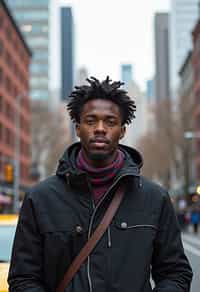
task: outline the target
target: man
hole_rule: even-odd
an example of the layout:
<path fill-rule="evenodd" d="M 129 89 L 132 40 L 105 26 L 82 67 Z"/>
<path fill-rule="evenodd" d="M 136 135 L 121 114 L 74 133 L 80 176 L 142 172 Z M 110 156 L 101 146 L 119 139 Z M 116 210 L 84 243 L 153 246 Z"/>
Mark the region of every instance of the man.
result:
<path fill-rule="evenodd" d="M 130 123 L 133 118 L 136 109 L 134 101 L 130 99 L 126 92 L 120 88 L 122 82 L 112 82 L 108 77 L 102 83 L 94 78 L 88 79 L 89 85 L 77 87 L 72 93 L 68 106 L 69 114 L 76 127 L 76 132 L 81 141 L 72 145 L 66 151 L 60 160 L 56 174 L 30 189 L 25 198 L 22 207 L 16 233 L 8 281 L 10 286 L 10 292 L 54 292 L 62 279 L 65 272 L 74 258 L 79 252 L 99 224 L 113 197 L 120 183 L 125 185 L 125 194 L 122 202 L 110 225 L 105 233 L 66 289 L 66 292 L 151 292 L 150 274 L 155 282 L 154 292 L 189 292 L 192 272 L 182 246 L 180 231 L 169 196 L 165 190 L 140 175 L 140 169 L 142 165 L 141 155 L 134 149 L 118 144 L 119 140 L 123 138 L 125 133 L 125 125 Z"/>

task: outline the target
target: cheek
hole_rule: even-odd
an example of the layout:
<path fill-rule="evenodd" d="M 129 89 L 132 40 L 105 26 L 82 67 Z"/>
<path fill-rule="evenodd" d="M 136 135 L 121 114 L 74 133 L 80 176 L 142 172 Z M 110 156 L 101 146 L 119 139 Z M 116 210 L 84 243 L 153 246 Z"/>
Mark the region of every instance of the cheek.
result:
<path fill-rule="evenodd" d="M 91 135 L 91 130 L 87 128 L 83 127 L 81 127 L 79 132 L 80 138 L 84 139 L 85 141 L 88 140 Z"/>
<path fill-rule="evenodd" d="M 121 138 L 121 131 L 120 134 L 117 130 L 117 132 L 112 134 L 112 137 L 113 143 L 117 144 L 118 142 Z"/>

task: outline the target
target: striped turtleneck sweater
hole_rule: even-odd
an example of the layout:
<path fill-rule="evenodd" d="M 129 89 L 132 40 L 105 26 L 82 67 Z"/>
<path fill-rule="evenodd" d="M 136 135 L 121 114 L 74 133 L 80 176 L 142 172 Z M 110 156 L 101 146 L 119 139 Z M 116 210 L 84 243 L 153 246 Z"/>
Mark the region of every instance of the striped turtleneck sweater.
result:
<path fill-rule="evenodd" d="M 91 185 L 93 190 L 93 194 L 95 203 L 99 201 L 106 191 L 112 184 L 114 178 L 123 165 L 125 155 L 124 154 L 120 149 L 117 150 L 115 158 L 111 164 L 105 167 L 98 167 L 96 168 L 92 166 L 85 160 L 82 149 L 81 149 L 78 154 L 77 159 L 77 165 L 78 169 L 87 172 L 90 179 Z"/>

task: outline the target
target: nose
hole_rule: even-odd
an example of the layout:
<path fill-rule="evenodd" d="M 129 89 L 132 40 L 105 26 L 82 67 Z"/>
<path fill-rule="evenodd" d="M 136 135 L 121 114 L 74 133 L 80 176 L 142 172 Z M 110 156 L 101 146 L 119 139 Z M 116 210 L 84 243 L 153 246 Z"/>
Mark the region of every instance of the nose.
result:
<path fill-rule="evenodd" d="M 96 123 L 95 131 L 98 132 L 105 132 L 106 130 L 105 131 L 105 126 L 103 122 L 104 121 L 98 121 L 97 125 Z"/>

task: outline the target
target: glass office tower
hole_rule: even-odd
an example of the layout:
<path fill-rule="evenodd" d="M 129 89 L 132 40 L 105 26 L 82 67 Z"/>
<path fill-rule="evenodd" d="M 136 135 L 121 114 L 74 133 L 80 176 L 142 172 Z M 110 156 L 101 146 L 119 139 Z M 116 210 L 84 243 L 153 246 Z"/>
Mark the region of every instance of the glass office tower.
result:
<path fill-rule="evenodd" d="M 176 89 L 178 84 L 178 73 L 188 53 L 192 48 L 192 38 L 191 33 L 196 23 L 199 16 L 199 8 L 198 6 L 199 0 L 171 0 L 170 26 L 170 60 L 171 76 L 170 80 L 172 90 Z"/>
<path fill-rule="evenodd" d="M 64 102 L 71 92 L 73 88 L 73 84 L 74 80 L 73 81 L 74 73 L 74 31 L 73 18 L 72 11 L 71 7 L 61 7 L 61 61 L 61 100 Z"/>
<path fill-rule="evenodd" d="M 19 26 L 22 33 L 23 33 L 28 44 L 33 53 L 32 62 L 30 66 L 30 95 L 32 99 L 48 100 L 49 96 L 49 46 L 50 44 L 49 39 L 49 34 L 50 4 L 50 0 L 7 0 L 7 3 L 11 11 Z"/>

